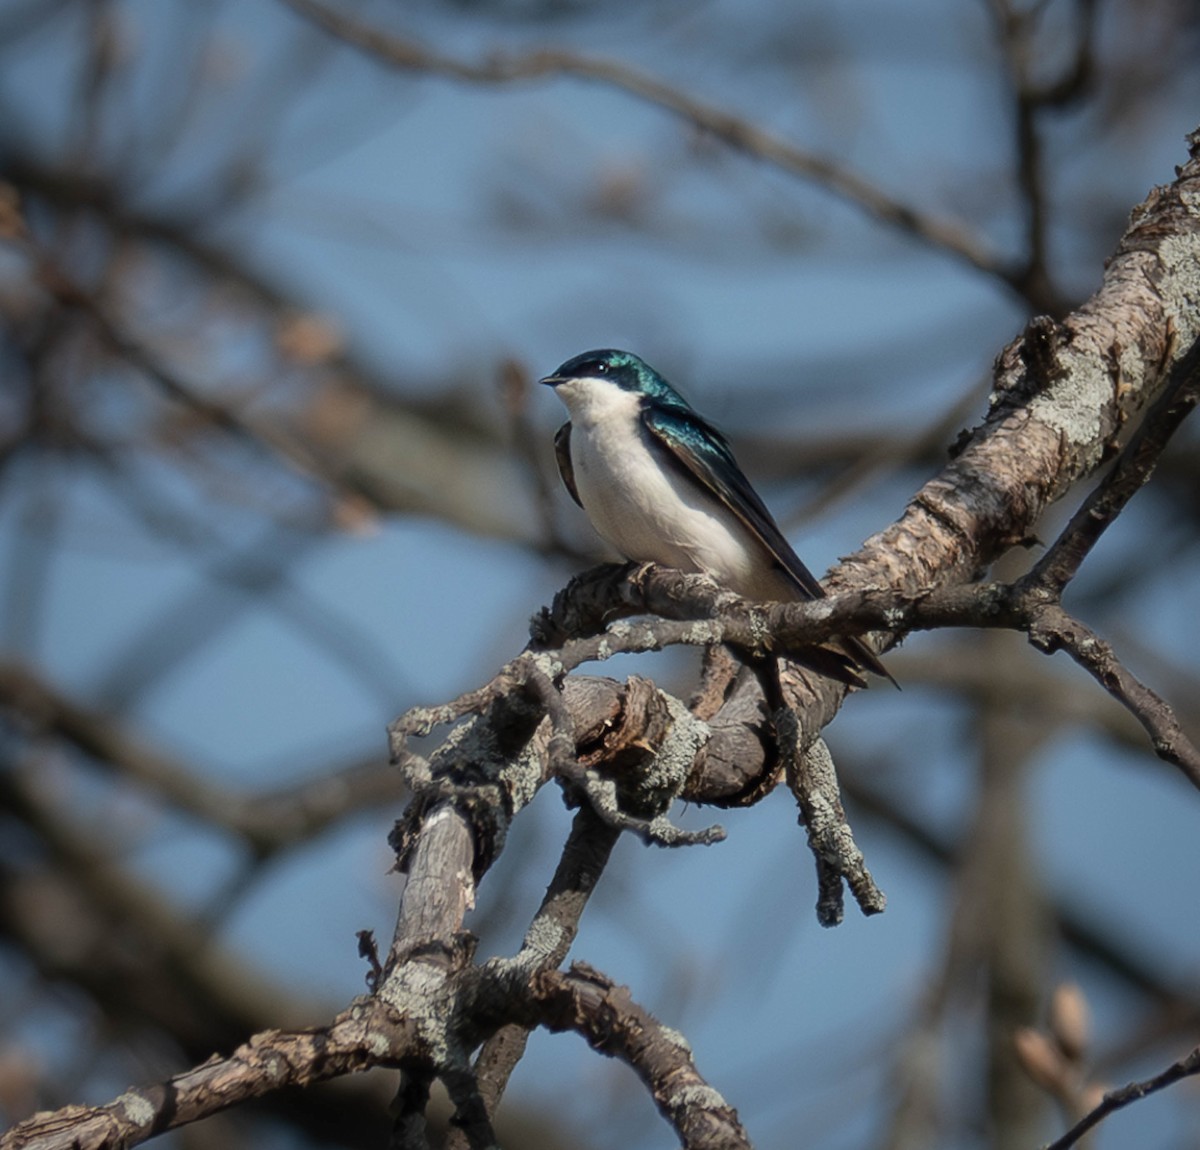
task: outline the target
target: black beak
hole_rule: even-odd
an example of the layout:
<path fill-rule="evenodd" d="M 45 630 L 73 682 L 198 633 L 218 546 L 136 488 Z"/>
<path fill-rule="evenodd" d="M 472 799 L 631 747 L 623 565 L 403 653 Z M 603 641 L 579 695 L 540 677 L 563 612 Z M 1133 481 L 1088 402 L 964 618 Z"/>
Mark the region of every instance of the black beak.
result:
<path fill-rule="evenodd" d="M 543 385 L 555 386 L 566 381 L 568 377 L 556 374 L 552 374 L 542 378 L 538 382 Z"/>

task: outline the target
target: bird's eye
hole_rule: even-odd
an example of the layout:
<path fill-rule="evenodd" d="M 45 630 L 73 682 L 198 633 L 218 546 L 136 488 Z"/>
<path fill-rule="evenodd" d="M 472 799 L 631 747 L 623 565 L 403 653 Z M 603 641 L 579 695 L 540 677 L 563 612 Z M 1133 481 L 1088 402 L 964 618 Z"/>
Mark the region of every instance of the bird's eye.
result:
<path fill-rule="evenodd" d="M 609 370 L 609 365 L 603 361 L 598 361 L 595 368 L 596 374 L 601 375 L 607 374 Z"/>

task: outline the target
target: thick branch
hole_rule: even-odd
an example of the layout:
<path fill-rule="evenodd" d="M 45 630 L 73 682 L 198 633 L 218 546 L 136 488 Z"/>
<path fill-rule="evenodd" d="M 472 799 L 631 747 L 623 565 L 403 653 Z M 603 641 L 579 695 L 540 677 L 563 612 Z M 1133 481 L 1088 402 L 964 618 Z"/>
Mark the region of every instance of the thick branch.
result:
<path fill-rule="evenodd" d="M 1168 442 L 1200 400 L 1200 340 L 1196 340 L 1174 366 L 1164 393 L 1137 429 L 1111 471 L 1074 514 L 1067 527 L 1031 572 L 1030 580 L 1060 594 L 1106 530 L 1116 519 L 1136 492 L 1149 480 Z"/>
<path fill-rule="evenodd" d="M 70 1106 L 57 1111 L 37 1113 L 0 1136 L 0 1150 L 110 1150 L 137 1145 L 153 1136 L 286 1087 L 303 1087 L 380 1064 L 380 1038 L 386 1029 L 397 1052 L 416 1045 L 414 1031 L 368 1003 L 357 1003 L 326 1027 L 303 1031 L 264 1031 L 225 1058 L 215 1057 L 156 1086 L 129 1089 L 108 1105 L 96 1107 Z"/>
<path fill-rule="evenodd" d="M 1200 165 L 1195 153 L 1199 136 L 1192 138 L 1193 156 L 1173 184 L 1155 190 L 1133 213 L 1132 224 L 1108 264 L 1101 290 L 1061 323 L 1039 322 L 1005 351 L 997 362 L 990 414 L 948 466 L 917 493 L 901 519 L 872 538 L 830 576 L 831 587 L 888 586 L 917 590 L 969 581 L 1009 549 L 1030 539 L 1043 511 L 1109 457 L 1114 437 L 1156 397 L 1174 368 L 1200 335 L 1200 314 L 1193 303 L 1200 294 Z"/>

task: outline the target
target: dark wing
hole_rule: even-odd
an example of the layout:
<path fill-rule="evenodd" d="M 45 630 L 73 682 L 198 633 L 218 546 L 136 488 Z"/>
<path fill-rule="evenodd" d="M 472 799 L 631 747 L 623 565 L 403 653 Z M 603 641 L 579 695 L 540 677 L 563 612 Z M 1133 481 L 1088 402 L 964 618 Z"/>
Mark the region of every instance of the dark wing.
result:
<path fill-rule="evenodd" d="M 641 415 L 647 430 L 666 448 L 667 456 L 681 465 L 705 486 L 757 536 L 804 597 L 809 599 L 824 597 L 824 589 L 796 554 L 776 524 L 772 516 L 738 466 L 723 435 L 708 423 L 693 413 L 647 407 Z"/>
<path fill-rule="evenodd" d="M 643 423 L 652 436 L 663 445 L 666 457 L 702 483 L 760 539 L 779 567 L 791 580 L 804 598 L 823 598 L 826 592 L 795 552 L 778 527 L 770 513 L 737 464 L 728 443 L 720 432 L 689 409 L 645 407 L 642 413 Z M 876 655 L 857 637 L 846 637 L 838 642 L 858 665 L 896 683 Z"/>
<path fill-rule="evenodd" d="M 562 425 L 556 433 L 554 439 L 554 449 L 559 472 L 565 486 L 571 496 L 578 506 L 583 507 L 574 479 L 574 472 L 570 452 L 570 441 L 572 426 L 570 420 Z"/>

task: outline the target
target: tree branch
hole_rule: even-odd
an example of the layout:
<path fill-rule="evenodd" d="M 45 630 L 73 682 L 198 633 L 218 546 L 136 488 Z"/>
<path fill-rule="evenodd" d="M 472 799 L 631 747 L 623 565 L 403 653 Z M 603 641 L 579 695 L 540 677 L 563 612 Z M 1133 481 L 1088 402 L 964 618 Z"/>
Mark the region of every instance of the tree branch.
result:
<path fill-rule="evenodd" d="M 587 579 L 580 585 L 589 598 L 608 590 L 622 608 L 647 610 L 668 618 L 615 623 L 600 637 L 568 641 L 556 654 L 567 667 L 617 654 L 655 650 L 678 644 L 727 644 L 752 657 L 788 653 L 844 635 L 876 631 L 900 633 L 945 628 L 1000 628 L 1025 632 L 1033 645 L 1046 652 L 1063 649 L 1136 717 L 1150 735 L 1157 755 L 1180 769 L 1193 785 L 1200 789 L 1200 751 L 1190 742 L 1169 705 L 1127 670 L 1107 643 L 1061 608 L 1056 597 L 1028 577 L 1015 584 L 970 584 L 916 593 L 853 591 L 803 603 L 755 604 L 742 600 L 705 577 L 646 566 L 635 570 L 628 579 L 609 568 L 602 579 Z M 567 603 L 561 603 L 563 615 L 577 615 Z"/>
<path fill-rule="evenodd" d="M 686 1150 L 750 1150 L 750 1143 L 734 1109 L 699 1075 L 684 1036 L 664 1026 L 631 998 L 629 991 L 585 964 L 575 963 L 569 972 L 547 971 L 535 978 L 531 1001 L 541 1023 L 553 1031 L 575 1030 L 586 1038 L 593 1049 L 626 1062 L 648 1087 L 661 1113 L 671 1123 Z"/>
<path fill-rule="evenodd" d="M 1199 338 L 1193 342 L 1171 371 L 1164 391 L 1133 435 L 1110 472 L 1073 515 L 1068 525 L 1026 578 L 1030 582 L 1060 595 L 1105 531 L 1116 519 L 1133 496 L 1150 478 L 1169 441 L 1200 400 L 1200 342 Z"/>
<path fill-rule="evenodd" d="M 1105 1118 L 1116 1111 L 1151 1094 L 1161 1090 L 1187 1077 L 1200 1074 L 1200 1047 L 1196 1047 L 1186 1056 L 1151 1078 L 1130 1083 L 1106 1094 L 1101 1102 L 1061 1137 L 1045 1146 L 1043 1150 L 1065 1150 L 1077 1144 L 1084 1135 Z"/>
<path fill-rule="evenodd" d="M 560 966 L 575 939 L 582 913 L 605 867 L 621 831 L 600 818 L 588 804 L 578 810 L 555 873 L 539 909 L 526 932 L 521 951 L 511 959 L 492 961 L 492 974 L 503 982 L 514 978 L 518 986 L 525 986 L 533 974 Z M 520 1023 L 508 1023 L 494 1032 L 483 1045 L 473 1064 L 480 1096 L 488 1115 L 494 1115 L 511 1075 L 526 1048 L 531 1027 Z M 447 1150 L 463 1150 L 468 1141 L 465 1131 L 452 1128 L 447 1139 Z"/>
<path fill-rule="evenodd" d="M 299 1031 L 270 1030 L 259 1033 L 226 1058 L 215 1057 L 156 1086 L 129 1089 L 111 1103 L 97 1107 L 73 1106 L 34 1115 L 0 1135 L 0 1150 L 110 1150 L 137 1145 L 158 1134 L 287 1087 L 302 1087 L 379 1065 L 380 1036 L 388 1034 L 395 1052 L 417 1047 L 415 1028 L 390 1016 L 377 1005 L 360 1001 L 338 1016 L 328 1027 Z"/>

